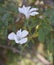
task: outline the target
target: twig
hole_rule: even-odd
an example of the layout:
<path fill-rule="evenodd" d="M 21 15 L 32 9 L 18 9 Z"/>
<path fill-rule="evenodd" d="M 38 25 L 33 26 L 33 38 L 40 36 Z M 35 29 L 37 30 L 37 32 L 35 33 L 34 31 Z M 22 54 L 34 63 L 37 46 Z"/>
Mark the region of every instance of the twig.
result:
<path fill-rule="evenodd" d="M 20 54 L 21 52 L 17 49 L 13 47 L 6 46 L 2 45 L 0 45 L 0 48 L 4 48 L 10 50 L 11 50 L 15 53 Z M 37 62 L 39 60 L 34 61 L 33 59 L 28 57 L 23 53 L 21 54 L 24 58 L 25 56 L 28 60 L 29 59 L 34 62 Z"/>
<path fill-rule="evenodd" d="M 51 65 L 51 63 L 45 59 L 42 55 L 38 54 L 37 53 L 37 57 L 43 64 L 47 65 Z"/>
<path fill-rule="evenodd" d="M 16 53 L 20 53 L 20 51 L 13 47 L 2 45 L 0 45 L 0 48 L 3 48 L 11 50 Z"/>
<path fill-rule="evenodd" d="M 32 62 L 36 62 L 35 63 L 40 61 L 41 62 L 45 65 L 49 65 L 52 64 L 48 61 L 39 53 L 35 54 L 37 55 L 37 58 L 33 59 L 28 57 L 23 53 L 21 54 L 23 57 L 27 57 L 26 58 L 31 60 Z M 13 47 L 8 46 L 0 45 L 0 48 L 3 48 L 11 50 L 15 53 L 20 54 L 21 53 L 19 50 Z"/>

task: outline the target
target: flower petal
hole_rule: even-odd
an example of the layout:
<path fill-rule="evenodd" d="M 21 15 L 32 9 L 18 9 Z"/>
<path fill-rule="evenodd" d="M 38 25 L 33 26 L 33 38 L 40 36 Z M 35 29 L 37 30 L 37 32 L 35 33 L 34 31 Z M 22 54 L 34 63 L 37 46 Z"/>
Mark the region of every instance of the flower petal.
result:
<path fill-rule="evenodd" d="M 25 9 L 26 9 L 25 5 L 24 4 L 22 8 Z"/>
<path fill-rule="evenodd" d="M 21 29 L 17 31 L 16 35 L 19 37 L 21 37 Z"/>
<path fill-rule="evenodd" d="M 18 8 L 19 12 L 25 15 L 26 13 L 26 6 L 25 8 L 24 4 L 22 8 Z"/>
<path fill-rule="evenodd" d="M 20 13 L 24 14 L 25 13 L 24 10 L 26 9 L 24 5 L 23 6 L 22 8 L 19 7 L 18 9 Z"/>
<path fill-rule="evenodd" d="M 26 38 L 24 38 L 20 40 L 19 43 L 22 44 L 26 43 L 28 39 Z"/>
<path fill-rule="evenodd" d="M 28 35 L 28 31 L 24 30 L 21 32 L 21 38 L 22 38 Z"/>
<path fill-rule="evenodd" d="M 32 16 L 34 16 L 40 13 L 37 12 L 33 12 L 29 14 Z"/>
<path fill-rule="evenodd" d="M 24 12 L 25 11 L 21 8 L 18 8 L 19 12 L 23 14 Z"/>
<path fill-rule="evenodd" d="M 32 7 L 31 6 L 27 6 L 23 5 L 22 9 L 23 7 L 23 10 L 30 11 L 28 10 Z"/>
<path fill-rule="evenodd" d="M 14 37 L 15 42 L 18 43 L 19 43 L 19 41 L 16 35 Z"/>
<path fill-rule="evenodd" d="M 32 6 L 28 6 L 27 9 L 29 11 L 31 7 Z"/>
<path fill-rule="evenodd" d="M 31 7 L 30 12 L 38 10 L 38 8 L 32 8 Z"/>
<path fill-rule="evenodd" d="M 29 9 L 32 7 L 28 6 L 30 7 L 25 7 L 25 6 L 24 4 L 22 8 L 18 8 L 19 12 L 25 15 L 28 20 L 29 17 Z"/>
<path fill-rule="evenodd" d="M 8 37 L 9 40 L 14 40 L 15 33 L 13 32 L 9 34 Z"/>
<path fill-rule="evenodd" d="M 29 8 L 31 7 L 25 7 L 23 4 L 23 14 L 27 17 L 25 18 L 29 18 L 29 13 L 28 15 L 29 11 Z"/>

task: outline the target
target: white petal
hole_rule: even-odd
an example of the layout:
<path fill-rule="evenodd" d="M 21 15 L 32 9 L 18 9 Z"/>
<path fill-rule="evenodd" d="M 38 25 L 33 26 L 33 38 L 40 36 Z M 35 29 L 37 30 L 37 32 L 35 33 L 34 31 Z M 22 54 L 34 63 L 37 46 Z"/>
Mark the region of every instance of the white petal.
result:
<path fill-rule="evenodd" d="M 29 11 L 31 7 L 32 6 L 28 6 L 27 9 Z"/>
<path fill-rule="evenodd" d="M 21 7 L 20 9 L 19 7 L 18 9 L 21 14 L 22 10 Z"/>
<path fill-rule="evenodd" d="M 25 8 L 24 6 L 23 11 L 23 13 L 26 17 L 27 19 L 29 11 L 26 6 Z"/>
<path fill-rule="evenodd" d="M 24 4 L 22 8 L 25 9 L 29 10 L 31 7 L 32 6 L 27 6 L 27 8 Z"/>
<path fill-rule="evenodd" d="M 24 30 L 21 32 L 21 38 L 22 38 L 28 35 L 28 31 Z"/>
<path fill-rule="evenodd" d="M 38 10 L 38 8 L 32 8 L 31 7 L 30 12 Z"/>
<path fill-rule="evenodd" d="M 26 38 L 24 38 L 20 40 L 19 43 L 22 44 L 26 43 L 28 39 Z"/>
<path fill-rule="evenodd" d="M 18 9 L 20 13 L 24 14 L 25 12 L 23 11 L 27 8 L 23 5 L 23 7 L 21 8 L 19 7 Z"/>
<path fill-rule="evenodd" d="M 33 12 L 29 14 L 32 16 L 34 16 L 40 13 L 37 12 Z"/>
<path fill-rule="evenodd" d="M 8 37 L 9 40 L 14 40 L 15 33 L 13 32 L 9 34 Z"/>
<path fill-rule="evenodd" d="M 23 8 L 18 8 L 19 12 L 23 14 L 24 14 L 24 12 Z"/>
<path fill-rule="evenodd" d="M 26 10 L 27 9 L 28 11 L 31 7 L 32 6 L 27 6 L 23 5 L 23 9 L 25 9 Z"/>
<path fill-rule="evenodd" d="M 27 13 L 27 6 L 26 8 L 24 4 L 23 6 L 22 9 L 22 14 L 26 15 Z"/>
<path fill-rule="evenodd" d="M 30 5 L 29 7 L 25 7 L 25 6 L 24 4 L 22 8 L 18 8 L 19 12 L 25 15 L 28 20 L 29 17 L 29 13 Z"/>
<path fill-rule="evenodd" d="M 18 43 L 19 43 L 19 41 L 16 35 L 14 37 L 15 42 Z"/>
<path fill-rule="evenodd" d="M 22 8 L 26 8 L 24 4 Z"/>
<path fill-rule="evenodd" d="M 23 11 L 25 12 L 23 14 L 27 17 L 25 18 L 29 19 L 29 11 L 31 7 L 32 6 L 25 7 L 25 5 Z"/>
<path fill-rule="evenodd" d="M 26 9 L 27 9 L 23 4 L 23 9 L 22 7 L 23 11 L 23 14 L 26 14 L 27 13 Z"/>
<path fill-rule="evenodd" d="M 21 29 L 17 31 L 16 35 L 19 37 L 21 37 Z"/>

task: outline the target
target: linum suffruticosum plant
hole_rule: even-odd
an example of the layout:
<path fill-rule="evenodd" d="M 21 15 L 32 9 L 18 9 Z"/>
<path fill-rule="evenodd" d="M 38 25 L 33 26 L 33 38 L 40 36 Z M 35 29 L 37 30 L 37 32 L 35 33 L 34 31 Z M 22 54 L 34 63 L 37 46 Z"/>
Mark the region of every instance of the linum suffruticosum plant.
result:
<path fill-rule="evenodd" d="M 51 9 L 44 5 L 45 4 L 41 5 L 42 4 L 37 5 L 37 9 L 36 7 L 36 0 L 31 0 L 31 1 L 35 1 L 35 2 L 29 4 L 29 2 L 28 3 L 29 5 L 31 4 L 32 6 L 27 6 L 24 5 L 20 7 L 20 6 L 22 4 L 23 4 L 25 3 L 21 3 L 22 2 L 22 0 L 20 0 L 21 1 L 20 3 L 20 5 L 18 4 L 19 2 L 15 2 L 15 1 L 19 1 L 19 0 L 4 0 L 0 0 L 0 53 L 1 51 L 0 56 L 1 56 L 2 56 L 2 60 L 4 56 L 5 58 L 5 59 L 11 62 L 12 59 L 16 61 L 14 57 L 15 57 L 15 55 L 14 53 L 18 52 L 16 51 L 20 51 L 20 52 L 19 54 L 15 54 L 20 57 L 16 59 L 18 60 L 19 58 L 21 59 L 20 55 L 21 57 L 22 55 L 25 59 L 24 54 L 27 58 L 27 52 L 32 55 L 30 56 L 31 55 L 28 56 L 32 58 L 29 59 L 33 58 L 32 60 L 32 62 L 34 58 L 35 60 L 34 56 L 38 50 L 42 53 L 44 53 L 44 56 L 51 61 L 53 50 L 52 52 L 53 46 L 54 38 L 53 34 L 54 36 L 54 29 L 52 33 L 51 28 L 51 23 L 54 23 L 54 17 L 53 19 L 54 15 L 54 9 L 53 11 L 51 7 Z M 8 33 L 8 39 L 10 40 L 7 40 L 7 31 Z M 42 52 L 42 48 L 44 48 L 43 51 L 45 52 Z M 18 64 L 14 64 L 13 62 L 13 65 L 18 65 Z M 30 63 L 27 65 L 32 65 Z M 1 1 L 3 2 L 4 1 L 4 3 L 1 3 Z M 25 65 L 26 65 L 28 64 L 22 64 Z M 43 46 L 40 45 L 42 44 Z M 0 58 L 1 61 L 1 57 L 0 57 Z M 4 64 L 7 65 L 9 64 Z M 47 65 L 49 64 L 44 64 Z M 27 0 L 28 2 L 29 0 Z M 45 55 L 46 53 L 46 57 Z M 39 63 L 38 65 L 40 65 Z M 40 0 L 37 0 L 38 1 Z M 34 6 L 33 4 L 34 3 Z M 40 42 L 42 43 L 39 43 Z M 8 57 L 10 58 L 7 58 Z M 23 65 L 21 64 L 20 64 L 21 65 Z"/>
<path fill-rule="evenodd" d="M 8 39 L 11 40 L 16 40 L 14 41 L 18 44 L 23 44 L 27 42 L 29 40 L 25 37 L 27 36 L 29 32 L 25 30 L 22 31 L 21 29 L 19 30 L 18 30 L 16 34 L 13 32 L 8 35 Z M 28 19 L 29 19 L 30 16 L 34 16 L 40 13 L 37 12 L 35 11 L 39 9 L 37 8 L 31 8 L 31 6 L 27 6 L 27 8 L 24 4 L 22 8 L 19 7 L 18 9 L 20 14 L 21 13 L 24 14 L 27 20 Z"/>

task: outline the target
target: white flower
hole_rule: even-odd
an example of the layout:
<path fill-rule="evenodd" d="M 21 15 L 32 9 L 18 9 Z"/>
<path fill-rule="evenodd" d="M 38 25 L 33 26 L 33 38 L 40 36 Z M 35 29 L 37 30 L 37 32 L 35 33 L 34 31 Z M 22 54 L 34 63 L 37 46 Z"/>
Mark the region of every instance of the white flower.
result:
<path fill-rule="evenodd" d="M 22 8 L 18 8 L 19 12 L 25 15 L 28 20 L 30 16 L 34 16 L 40 13 L 36 12 L 37 9 L 38 11 L 38 8 L 31 8 L 31 6 L 25 7 L 25 6 L 24 4 Z"/>
<path fill-rule="evenodd" d="M 23 44 L 27 42 L 27 40 L 28 40 L 26 36 L 28 35 L 28 31 L 24 30 L 22 31 L 20 28 L 19 32 L 18 30 L 16 34 L 13 32 L 8 35 L 8 39 L 11 40 L 15 40 L 15 42 L 19 44 Z"/>

